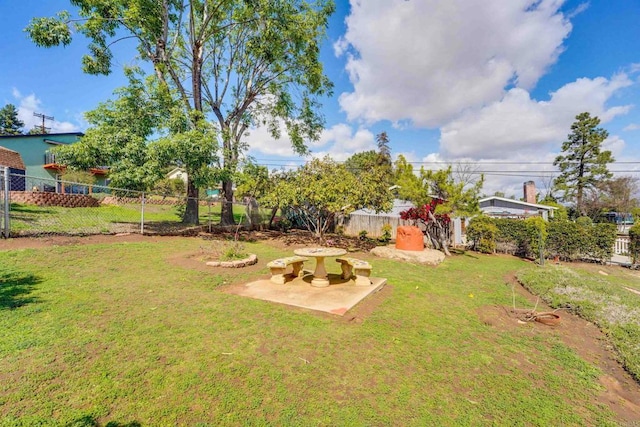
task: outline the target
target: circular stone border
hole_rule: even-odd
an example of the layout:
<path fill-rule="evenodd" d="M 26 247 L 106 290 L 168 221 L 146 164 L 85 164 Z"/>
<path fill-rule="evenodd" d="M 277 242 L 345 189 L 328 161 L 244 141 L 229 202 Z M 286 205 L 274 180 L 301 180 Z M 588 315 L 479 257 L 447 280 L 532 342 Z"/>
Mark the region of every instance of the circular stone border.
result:
<path fill-rule="evenodd" d="M 256 264 L 258 260 L 257 255 L 253 254 L 250 254 L 249 257 L 244 259 L 231 261 L 212 261 L 206 262 L 206 265 L 214 267 L 233 268 L 239 268 Z"/>

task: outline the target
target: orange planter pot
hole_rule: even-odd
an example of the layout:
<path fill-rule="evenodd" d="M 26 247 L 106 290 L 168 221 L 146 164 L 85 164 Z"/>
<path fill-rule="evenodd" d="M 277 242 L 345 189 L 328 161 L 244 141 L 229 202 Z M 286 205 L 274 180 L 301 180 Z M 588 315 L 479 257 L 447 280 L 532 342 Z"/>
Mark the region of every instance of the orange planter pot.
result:
<path fill-rule="evenodd" d="M 395 247 L 400 250 L 415 251 L 422 251 L 424 248 L 423 234 L 419 228 L 414 226 L 399 226 L 397 229 L 396 243 Z"/>

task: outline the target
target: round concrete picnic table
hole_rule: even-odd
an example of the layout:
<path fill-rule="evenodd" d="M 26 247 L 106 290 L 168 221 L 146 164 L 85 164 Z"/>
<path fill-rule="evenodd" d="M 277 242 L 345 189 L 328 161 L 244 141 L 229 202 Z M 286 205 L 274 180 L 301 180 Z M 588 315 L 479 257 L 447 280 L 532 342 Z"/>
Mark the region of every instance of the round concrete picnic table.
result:
<path fill-rule="evenodd" d="M 336 248 L 312 247 L 314 248 L 303 248 L 294 250 L 294 253 L 299 256 L 312 257 L 316 259 L 316 267 L 313 273 L 313 278 L 310 284 L 315 287 L 328 287 L 330 284 L 324 262 L 325 257 L 336 257 L 344 255 L 348 252 L 344 249 Z"/>

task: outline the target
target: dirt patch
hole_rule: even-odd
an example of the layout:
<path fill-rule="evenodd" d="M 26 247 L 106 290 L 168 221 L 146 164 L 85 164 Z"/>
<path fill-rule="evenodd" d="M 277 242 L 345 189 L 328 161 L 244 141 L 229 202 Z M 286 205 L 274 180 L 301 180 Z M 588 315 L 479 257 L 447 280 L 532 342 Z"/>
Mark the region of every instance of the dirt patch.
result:
<path fill-rule="evenodd" d="M 106 243 L 110 244 L 124 242 L 154 242 L 160 239 L 178 239 L 178 237 L 165 237 L 151 236 L 129 233 L 123 234 L 109 235 L 73 236 L 52 236 L 36 238 L 22 237 L 7 239 L 0 239 L 0 251 L 5 250 L 32 249 L 36 249 L 55 246 L 63 246 L 89 244 L 97 244 Z"/>
<path fill-rule="evenodd" d="M 282 248 L 290 248 L 308 246 L 321 246 L 345 248 L 351 252 L 368 252 L 379 244 L 375 240 L 332 234 L 327 234 L 325 243 L 311 233 L 303 230 L 292 230 L 285 232 L 270 230 L 261 231 L 238 229 L 234 227 L 217 227 L 208 232 L 203 231 L 205 227 L 195 227 L 182 233 L 161 235 L 152 232 L 144 235 L 133 233 L 110 234 L 82 236 L 17 237 L 9 239 L 0 239 L 0 250 L 7 250 L 70 245 L 127 242 L 152 242 L 158 239 L 176 239 L 188 237 L 196 237 L 206 240 L 217 240 L 249 242 L 267 241 L 275 247 Z"/>
<path fill-rule="evenodd" d="M 506 283 L 512 286 L 516 293 L 526 298 L 531 304 L 527 307 L 516 307 L 515 313 L 512 307 L 493 306 L 480 308 L 477 313 L 481 321 L 500 330 L 509 331 L 517 331 L 533 335 L 557 336 L 563 343 L 574 350 L 583 359 L 599 367 L 603 374 L 599 380 L 604 389 L 598 401 L 606 403 L 623 423 L 637 422 L 640 418 L 640 385 L 621 367 L 607 338 L 595 325 L 581 318 L 566 311 L 558 311 L 562 319 L 558 326 L 549 326 L 536 322 L 523 322 L 521 310 L 528 309 L 533 309 L 537 301 L 537 297 L 528 292 L 517 280 L 514 274 L 505 277 Z M 540 301 L 537 306 L 536 311 L 553 311 L 549 307 Z"/>

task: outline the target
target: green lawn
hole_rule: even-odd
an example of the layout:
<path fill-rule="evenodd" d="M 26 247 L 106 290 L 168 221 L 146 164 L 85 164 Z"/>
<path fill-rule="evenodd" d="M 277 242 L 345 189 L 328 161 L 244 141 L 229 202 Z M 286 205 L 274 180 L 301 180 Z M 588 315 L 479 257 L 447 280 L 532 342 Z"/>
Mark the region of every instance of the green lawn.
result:
<path fill-rule="evenodd" d="M 479 255 L 452 257 L 436 268 L 370 258 L 376 276 L 386 277 L 389 283 L 377 307 L 359 322 L 220 292 L 227 284 L 247 281 L 267 272 L 266 261 L 290 253 L 261 243 L 246 243 L 246 248 L 259 256 L 259 271 L 188 269 L 173 262 L 180 254 L 195 253 L 208 242 L 195 239 L 162 239 L 154 242 L 64 246 L 0 252 L 0 425 L 120 426 L 125 425 L 300 425 L 354 426 L 495 425 L 547 426 L 552 425 L 616 425 L 613 414 L 597 400 L 602 389 L 598 381 L 599 369 L 579 358 L 555 333 L 531 333 L 539 325 L 527 324 L 506 331 L 486 324 L 477 315 L 485 306 L 511 306 L 512 291 L 503 278 L 526 265 L 519 259 Z"/>
<path fill-rule="evenodd" d="M 17 236 L 23 235 L 66 234 L 84 235 L 91 234 L 109 234 L 127 232 L 139 232 L 142 216 L 141 204 L 105 205 L 95 208 L 40 207 L 13 203 L 10 210 L 11 218 L 10 222 L 12 235 Z M 164 225 L 178 225 L 181 220 L 178 207 L 166 205 L 146 204 L 144 208 L 144 224 L 154 230 Z M 203 225 L 220 223 L 220 204 L 214 204 L 210 206 L 200 206 L 199 212 L 200 222 Z M 245 208 L 241 205 L 234 205 L 234 216 L 237 222 L 246 221 Z"/>

